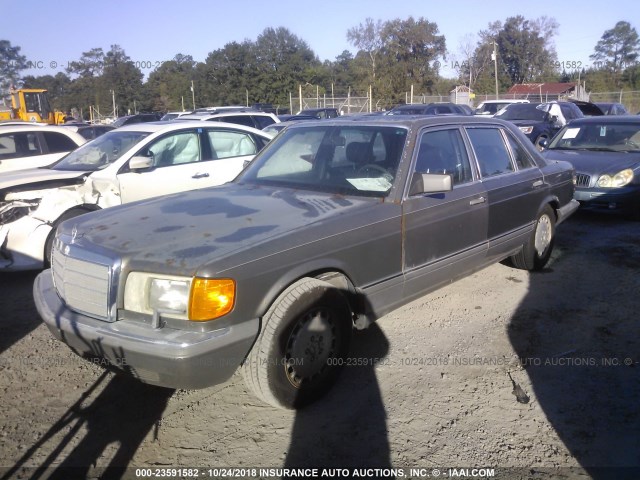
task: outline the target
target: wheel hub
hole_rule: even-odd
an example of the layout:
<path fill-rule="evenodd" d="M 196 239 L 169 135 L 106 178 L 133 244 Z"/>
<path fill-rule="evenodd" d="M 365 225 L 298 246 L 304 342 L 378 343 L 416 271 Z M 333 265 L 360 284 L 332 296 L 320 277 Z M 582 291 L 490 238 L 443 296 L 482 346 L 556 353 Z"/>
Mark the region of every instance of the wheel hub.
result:
<path fill-rule="evenodd" d="M 319 375 L 329 366 L 327 362 L 333 355 L 335 348 L 335 327 L 330 311 L 323 309 L 315 309 L 302 316 L 292 331 L 287 344 L 285 354 L 285 369 L 287 377 L 294 387 L 300 388 L 303 383 L 312 380 Z"/>
<path fill-rule="evenodd" d="M 535 235 L 535 248 L 537 252 L 539 257 L 542 257 L 551 243 L 552 235 L 552 226 L 550 218 L 546 215 L 542 215 L 537 223 Z"/>

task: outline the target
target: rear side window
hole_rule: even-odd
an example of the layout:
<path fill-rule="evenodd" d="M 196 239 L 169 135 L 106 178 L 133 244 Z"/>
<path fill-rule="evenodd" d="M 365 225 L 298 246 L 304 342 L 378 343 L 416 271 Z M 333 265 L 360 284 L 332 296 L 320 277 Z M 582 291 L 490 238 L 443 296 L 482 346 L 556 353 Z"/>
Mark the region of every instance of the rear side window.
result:
<path fill-rule="evenodd" d="M 77 148 L 78 145 L 65 135 L 60 133 L 54 132 L 42 132 L 43 135 L 47 144 L 49 153 L 69 152 Z"/>
<path fill-rule="evenodd" d="M 251 116 L 247 115 L 234 115 L 232 116 L 216 117 L 209 120 L 213 121 L 224 122 L 238 124 L 255 128 L 255 126 Z"/>
<path fill-rule="evenodd" d="M 0 159 L 7 159 L 40 155 L 43 153 L 38 137 L 35 133 L 23 132 L 15 133 L 0 135 Z"/>
<path fill-rule="evenodd" d="M 264 116 L 253 116 L 256 126 L 257 124 L 257 128 L 262 129 L 276 122 L 275 121 L 275 120 L 269 116 L 264 115 Z"/>
<path fill-rule="evenodd" d="M 519 170 L 529 168 L 537 166 L 534 161 L 523 147 L 507 132 L 507 138 L 516 164 Z"/>
<path fill-rule="evenodd" d="M 514 169 L 509 152 L 506 147 L 500 130 L 496 128 L 469 128 L 467 131 L 477 159 L 482 177 L 490 177 L 515 171 Z"/>
<path fill-rule="evenodd" d="M 259 150 L 251 135 L 241 132 L 219 130 L 207 131 L 213 159 L 220 159 L 239 156 L 255 155 Z"/>

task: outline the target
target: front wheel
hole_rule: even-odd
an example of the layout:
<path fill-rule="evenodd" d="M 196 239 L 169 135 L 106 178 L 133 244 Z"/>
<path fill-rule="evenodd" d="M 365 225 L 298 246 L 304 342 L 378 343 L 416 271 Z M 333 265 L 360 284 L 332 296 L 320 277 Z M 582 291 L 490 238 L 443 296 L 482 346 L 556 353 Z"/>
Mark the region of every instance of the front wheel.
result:
<path fill-rule="evenodd" d="M 280 295 L 262 319 L 261 331 L 255 344 L 244 363 L 242 370 L 245 382 L 257 397 L 274 406 L 288 408 L 300 408 L 314 401 L 326 393 L 335 382 L 348 353 L 352 330 L 351 312 L 345 297 L 329 283 L 312 278 L 303 278 L 290 286 Z"/>
<path fill-rule="evenodd" d="M 535 227 L 528 240 L 519 253 L 511 257 L 513 265 L 517 268 L 533 271 L 541 270 L 545 267 L 549 260 L 553 249 L 555 236 L 555 213 L 548 204 L 539 214 L 536 221 Z"/>

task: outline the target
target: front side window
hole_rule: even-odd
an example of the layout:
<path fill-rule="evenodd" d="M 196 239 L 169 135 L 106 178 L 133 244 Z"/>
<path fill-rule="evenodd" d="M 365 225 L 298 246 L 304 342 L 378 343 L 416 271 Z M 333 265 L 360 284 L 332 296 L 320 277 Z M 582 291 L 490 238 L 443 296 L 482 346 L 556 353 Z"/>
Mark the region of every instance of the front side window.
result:
<path fill-rule="evenodd" d="M 450 129 L 423 133 L 421 140 L 414 170 L 419 173 L 450 174 L 454 185 L 469 182 L 473 180 L 471 167 L 462 136 L 458 129 Z"/>
<path fill-rule="evenodd" d="M 514 169 L 509 152 L 506 147 L 500 129 L 496 128 L 468 128 L 467 130 L 480 170 L 482 177 L 489 177 L 503 174 L 513 172 Z"/>
<path fill-rule="evenodd" d="M 44 136 L 48 149 L 49 153 L 55 153 L 66 152 L 74 150 L 78 146 L 70 138 L 63 134 L 55 132 L 41 132 Z"/>
<path fill-rule="evenodd" d="M 169 166 L 192 163 L 200 160 L 200 147 L 198 134 L 194 132 L 182 132 L 168 135 L 156 141 L 142 150 L 141 155 L 153 158 L 153 166 L 158 168 Z"/>
<path fill-rule="evenodd" d="M 250 164 L 237 181 L 241 183 L 247 183 L 364 196 L 385 196 L 391 190 L 407 136 L 407 129 L 398 127 L 355 125 L 339 126 L 288 127 Z"/>

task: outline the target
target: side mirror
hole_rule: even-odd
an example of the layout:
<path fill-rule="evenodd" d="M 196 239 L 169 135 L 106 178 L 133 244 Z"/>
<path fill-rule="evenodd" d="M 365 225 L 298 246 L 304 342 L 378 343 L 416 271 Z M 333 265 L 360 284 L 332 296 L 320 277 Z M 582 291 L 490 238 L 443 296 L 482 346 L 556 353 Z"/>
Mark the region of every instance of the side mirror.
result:
<path fill-rule="evenodd" d="M 422 194 L 428 194 L 443 193 L 452 190 L 453 187 L 452 176 L 448 174 L 427 174 L 415 172 L 412 177 L 409 195 L 412 196 Z"/>
<path fill-rule="evenodd" d="M 148 169 L 153 166 L 153 158 L 151 157 L 139 156 L 135 156 L 130 159 L 129 164 L 129 169 L 132 171 L 136 171 Z"/>
<path fill-rule="evenodd" d="M 538 147 L 539 145 L 540 149 L 544 149 L 548 148 L 549 144 L 549 140 L 545 138 L 546 139 L 543 139 L 538 142 Z"/>

